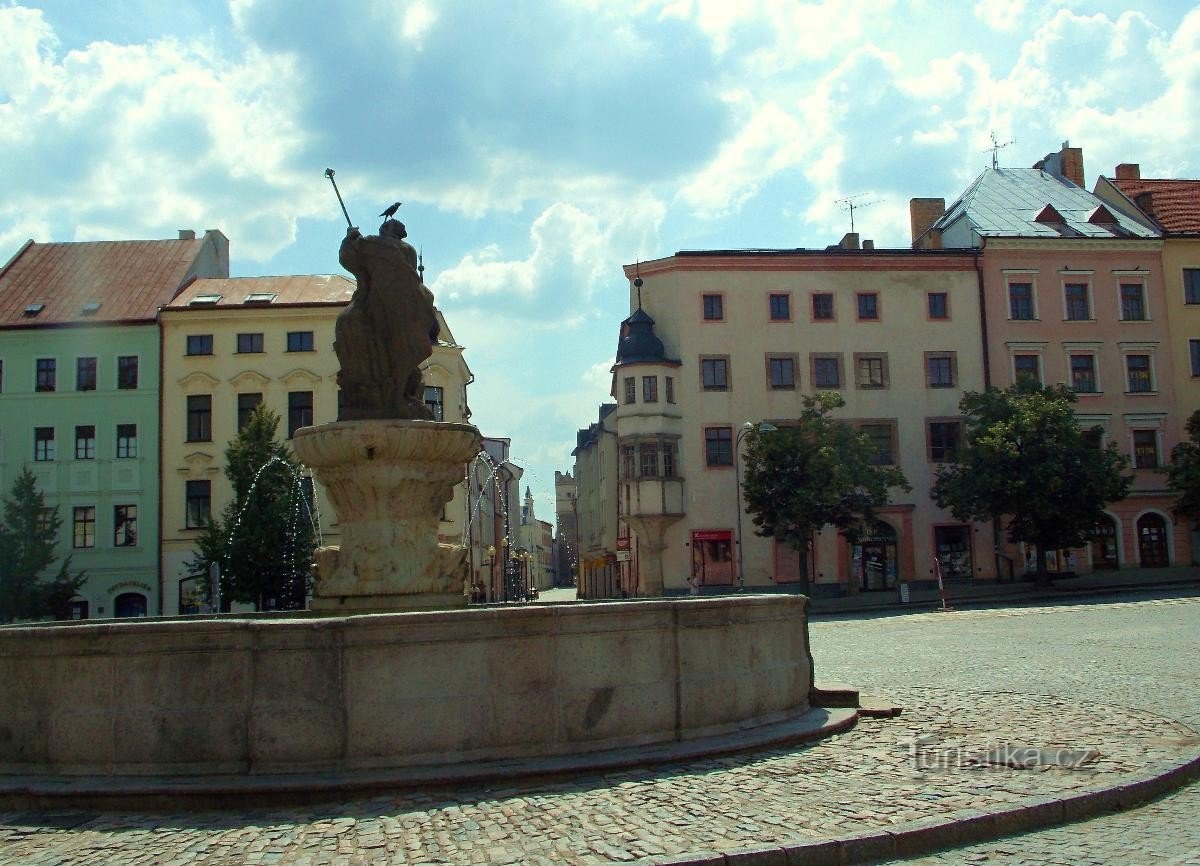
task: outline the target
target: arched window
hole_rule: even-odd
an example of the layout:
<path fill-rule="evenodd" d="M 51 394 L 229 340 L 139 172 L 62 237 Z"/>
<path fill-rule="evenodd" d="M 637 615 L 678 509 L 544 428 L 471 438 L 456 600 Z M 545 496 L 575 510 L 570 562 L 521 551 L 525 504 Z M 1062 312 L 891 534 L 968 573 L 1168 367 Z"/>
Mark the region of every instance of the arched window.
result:
<path fill-rule="evenodd" d="M 147 615 L 147 598 L 144 594 L 135 592 L 126 592 L 117 596 L 114 601 L 114 616 L 118 618 L 143 617 Z"/>

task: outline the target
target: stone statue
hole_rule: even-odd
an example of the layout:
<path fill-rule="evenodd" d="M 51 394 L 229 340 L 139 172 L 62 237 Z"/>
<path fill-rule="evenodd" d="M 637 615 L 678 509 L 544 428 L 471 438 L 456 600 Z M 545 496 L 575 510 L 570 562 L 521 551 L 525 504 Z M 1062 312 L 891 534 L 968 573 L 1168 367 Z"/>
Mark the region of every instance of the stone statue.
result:
<path fill-rule="evenodd" d="M 379 419 L 432 420 L 432 414 L 424 402 L 420 366 L 430 356 L 439 331 L 432 294 L 423 284 L 417 268 L 417 251 L 403 239 L 408 235 L 402 222 L 388 218 L 381 226 L 378 235 L 363 237 L 356 227 L 349 228 L 339 250 L 339 262 L 357 278 L 357 287 L 348 306 L 336 319 L 334 349 L 340 365 L 338 380 L 343 395 L 338 421 Z"/>

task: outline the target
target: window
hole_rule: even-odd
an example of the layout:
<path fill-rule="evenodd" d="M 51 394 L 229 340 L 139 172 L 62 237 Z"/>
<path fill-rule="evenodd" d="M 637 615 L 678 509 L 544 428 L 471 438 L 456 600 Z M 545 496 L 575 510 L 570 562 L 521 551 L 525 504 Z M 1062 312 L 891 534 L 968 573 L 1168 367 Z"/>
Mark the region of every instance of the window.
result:
<path fill-rule="evenodd" d="M 1034 312 L 1032 283 L 1009 283 L 1010 316 L 1011 320 L 1031 320 L 1035 318 Z"/>
<path fill-rule="evenodd" d="M 1200 304 L 1200 268 L 1183 268 L 1183 279 L 1185 304 Z"/>
<path fill-rule="evenodd" d="M 1200 377 L 1200 340 L 1196 339 L 1189 339 L 1189 351 L 1191 367 L 1191 375 L 1194 377 Z"/>
<path fill-rule="evenodd" d="M 769 295 L 769 299 L 770 321 L 788 321 L 791 319 L 790 306 L 790 296 L 787 294 L 776 294 L 774 293 Z"/>
<path fill-rule="evenodd" d="M 929 458 L 932 462 L 944 462 L 953 460 L 958 450 L 961 432 L 961 423 L 956 421 L 933 421 L 928 424 Z"/>
<path fill-rule="evenodd" d="M 35 427 L 34 432 L 34 460 L 39 462 L 52 461 L 56 459 L 55 438 L 55 427 Z"/>
<path fill-rule="evenodd" d="M 834 301 L 832 293 L 814 293 L 812 296 L 812 316 L 813 320 L 822 321 L 834 320 Z"/>
<path fill-rule="evenodd" d="M 859 320 L 877 320 L 879 317 L 878 302 L 878 293 L 857 293 L 857 308 Z"/>
<path fill-rule="evenodd" d="M 856 380 L 857 387 L 863 389 L 881 389 L 887 387 L 887 366 L 885 354 L 855 354 Z"/>
<path fill-rule="evenodd" d="M 93 548 L 95 544 L 95 506 L 75 506 L 73 510 L 73 548 Z"/>
<path fill-rule="evenodd" d="M 52 392 L 56 390 L 56 359 L 50 358 L 40 358 L 36 360 L 36 378 L 35 391 L 40 392 Z"/>
<path fill-rule="evenodd" d="M 1145 393 L 1153 391 L 1153 387 L 1150 364 L 1150 356 L 1145 354 L 1131 354 L 1125 356 L 1127 373 L 1128 391 L 1134 393 Z"/>
<path fill-rule="evenodd" d="M 819 389 L 841 389 L 841 355 L 815 355 L 811 357 L 812 365 L 812 380 L 815 387 Z"/>
<path fill-rule="evenodd" d="M 662 464 L 662 475 L 666 478 L 672 478 L 676 477 L 676 469 L 677 463 L 675 442 L 661 442 Z"/>
<path fill-rule="evenodd" d="M 118 366 L 117 389 L 136 389 L 138 386 L 138 356 L 118 356 Z"/>
<path fill-rule="evenodd" d="M 1035 354 L 1018 354 L 1013 357 L 1014 367 L 1014 381 L 1018 382 L 1026 378 L 1040 385 L 1042 381 L 1040 369 L 1040 357 Z"/>
<path fill-rule="evenodd" d="M 1157 431 L 1150 429 L 1132 430 L 1134 449 L 1134 462 L 1135 468 L 1157 468 L 1159 464 L 1157 436 Z"/>
<path fill-rule="evenodd" d="M 114 547 L 136 546 L 137 540 L 137 505 L 115 505 L 114 510 L 114 534 L 113 543 Z"/>
<path fill-rule="evenodd" d="M 948 295 L 944 292 L 927 292 L 928 312 L 929 319 L 945 319 L 949 318 L 948 311 Z"/>
<path fill-rule="evenodd" d="M 137 424 L 117 424 L 116 429 L 116 458 L 136 458 L 138 455 Z"/>
<path fill-rule="evenodd" d="M 718 321 L 723 320 L 723 297 L 718 294 L 702 294 L 703 308 L 703 316 L 706 321 Z"/>
<path fill-rule="evenodd" d="M 438 421 L 444 421 L 444 389 L 440 386 L 425 386 L 424 391 L 424 403 L 433 416 L 433 420 Z"/>
<path fill-rule="evenodd" d="M 201 356 L 213 354 L 213 336 L 210 334 L 202 334 L 200 335 L 188 335 L 186 338 L 186 354 L 190 356 Z"/>
<path fill-rule="evenodd" d="M 1147 319 L 1144 291 L 1144 286 L 1138 282 L 1134 284 L 1121 284 L 1120 288 L 1121 306 L 1121 320 L 1126 321 L 1142 321 Z"/>
<path fill-rule="evenodd" d="M 706 465 L 711 467 L 722 466 L 731 466 L 733 462 L 733 435 L 731 427 L 710 427 L 705 430 Z"/>
<path fill-rule="evenodd" d="M 1091 355 L 1071 355 L 1070 362 L 1071 388 L 1078 393 L 1094 393 L 1098 391 L 1095 370 L 1095 357 Z"/>
<path fill-rule="evenodd" d="M 264 351 L 263 333 L 239 333 L 236 338 L 237 348 L 237 353 L 260 353 Z"/>
<path fill-rule="evenodd" d="M 955 353 L 925 353 L 926 365 L 927 387 L 934 388 L 944 388 L 955 387 L 956 359 Z"/>
<path fill-rule="evenodd" d="M 645 443 L 638 446 L 639 470 L 639 477 L 646 478 L 651 478 L 658 477 L 659 471 L 659 453 L 657 443 Z"/>
<path fill-rule="evenodd" d="M 636 401 L 636 380 L 633 376 L 624 378 L 624 400 L 625 404 L 634 404 Z"/>
<path fill-rule="evenodd" d="M 211 495 L 211 482 L 207 480 L 187 480 L 186 485 L 186 528 L 191 529 L 202 528 L 210 517 Z"/>
<path fill-rule="evenodd" d="M 92 391 L 96 390 L 97 374 L 97 360 L 94 356 L 77 358 L 76 371 L 76 391 Z"/>
<path fill-rule="evenodd" d="M 286 340 L 287 352 L 309 352 L 314 351 L 314 335 L 312 331 L 298 331 L 294 332 L 288 332 Z"/>
<path fill-rule="evenodd" d="M 94 425 L 75 426 L 75 460 L 90 460 L 95 458 L 95 449 L 96 445 Z"/>
<path fill-rule="evenodd" d="M 621 447 L 621 468 L 620 477 L 627 480 L 636 478 L 635 467 L 635 448 L 631 445 L 626 445 Z"/>
<path fill-rule="evenodd" d="M 894 463 L 893 432 L 895 428 L 893 424 L 884 422 L 861 423 L 858 431 L 868 440 L 874 452 L 871 461 L 871 465 L 889 465 Z"/>
<path fill-rule="evenodd" d="M 642 396 L 643 402 L 649 403 L 658 401 L 657 384 L 657 376 L 642 376 Z"/>
<path fill-rule="evenodd" d="M 795 388 L 795 356 L 768 356 L 767 361 L 768 382 L 771 389 L 782 390 L 790 390 Z"/>
<path fill-rule="evenodd" d="M 249 392 L 237 394 L 237 426 L 239 431 L 243 429 L 249 422 L 251 414 L 262 402 L 262 394 L 258 392 Z"/>
<path fill-rule="evenodd" d="M 665 390 L 666 402 L 673 404 L 675 403 L 674 385 L 673 377 L 665 377 Z"/>
<path fill-rule="evenodd" d="M 702 389 L 707 390 L 728 390 L 728 359 L 721 357 L 716 358 L 701 358 L 701 373 Z"/>
<path fill-rule="evenodd" d="M 187 441 L 211 441 L 212 435 L 212 424 L 211 395 L 188 395 L 187 400 Z"/>
<path fill-rule="evenodd" d="M 288 392 L 288 439 L 292 438 L 297 430 L 303 427 L 312 426 L 313 422 L 313 391 Z"/>
<path fill-rule="evenodd" d="M 1088 291 L 1088 285 L 1084 283 L 1067 283 L 1064 288 L 1065 300 L 1065 315 L 1067 321 L 1083 321 L 1091 318 Z"/>

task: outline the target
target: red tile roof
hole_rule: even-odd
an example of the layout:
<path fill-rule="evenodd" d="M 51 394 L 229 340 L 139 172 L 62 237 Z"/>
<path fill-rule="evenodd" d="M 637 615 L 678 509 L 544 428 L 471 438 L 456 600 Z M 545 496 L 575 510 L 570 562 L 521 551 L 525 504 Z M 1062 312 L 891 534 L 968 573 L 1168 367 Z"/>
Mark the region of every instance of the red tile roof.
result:
<path fill-rule="evenodd" d="M 27 243 L 0 272 L 0 327 L 32 327 L 70 323 L 153 321 L 160 306 L 166 304 L 193 273 L 205 239 L 182 240 L 120 241 L 48 243 Z M 36 315 L 26 315 L 26 309 L 35 304 L 45 305 Z M 85 305 L 100 303 L 91 314 L 84 312 Z"/>
<path fill-rule="evenodd" d="M 172 310 L 197 308 L 191 303 L 201 296 L 221 296 L 217 304 L 204 304 L 205 308 L 217 307 L 222 308 L 246 306 L 246 298 L 252 294 L 275 295 L 270 302 L 261 306 L 274 306 L 292 304 L 348 303 L 355 288 L 354 282 L 340 275 L 301 275 L 297 276 L 270 276 L 216 279 L 212 278 L 199 278 L 190 283 L 166 308 Z"/>
<path fill-rule="evenodd" d="M 1200 180 L 1144 179 L 1107 179 L 1133 202 L 1144 192 L 1151 192 L 1152 211 L 1151 215 L 1168 234 L 1200 234 Z"/>

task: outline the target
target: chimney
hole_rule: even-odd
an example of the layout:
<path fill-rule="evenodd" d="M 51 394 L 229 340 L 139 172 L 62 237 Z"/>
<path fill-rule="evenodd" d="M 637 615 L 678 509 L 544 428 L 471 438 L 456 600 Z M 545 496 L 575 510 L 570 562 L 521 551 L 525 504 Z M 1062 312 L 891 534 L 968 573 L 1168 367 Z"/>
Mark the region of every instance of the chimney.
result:
<path fill-rule="evenodd" d="M 838 245 L 841 249 L 848 250 L 857 250 L 860 248 L 859 239 L 859 234 L 856 232 L 848 232 L 842 238 Z"/>
<path fill-rule="evenodd" d="M 875 248 L 874 240 L 870 239 L 864 239 L 862 242 L 862 250 L 867 251 L 873 251 Z"/>
<path fill-rule="evenodd" d="M 194 230 L 188 229 L 178 229 L 178 240 L 196 240 L 196 234 Z"/>
<path fill-rule="evenodd" d="M 1064 141 L 1060 153 L 1061 176 L 1070 181 L 1080 188 L 1084 188 L 1085 184 L 1082 152 L 1082 148 L 1068 146 L 1070 141 Z"/>
<path fill-rule="evenodd" d="M 1136 163 L 1124 163 L 1116 165 L 1115 174 L 1117 180 L 1140 180 L 1140 165 Z"/>
<path fill-rule="evenodd" d="M 940 248 L 940 230 L 931 230 L 933 225 L 945 212 L 945 198 L 912 198 L 910 202 L 910 222 L 913 248 Z"/>

